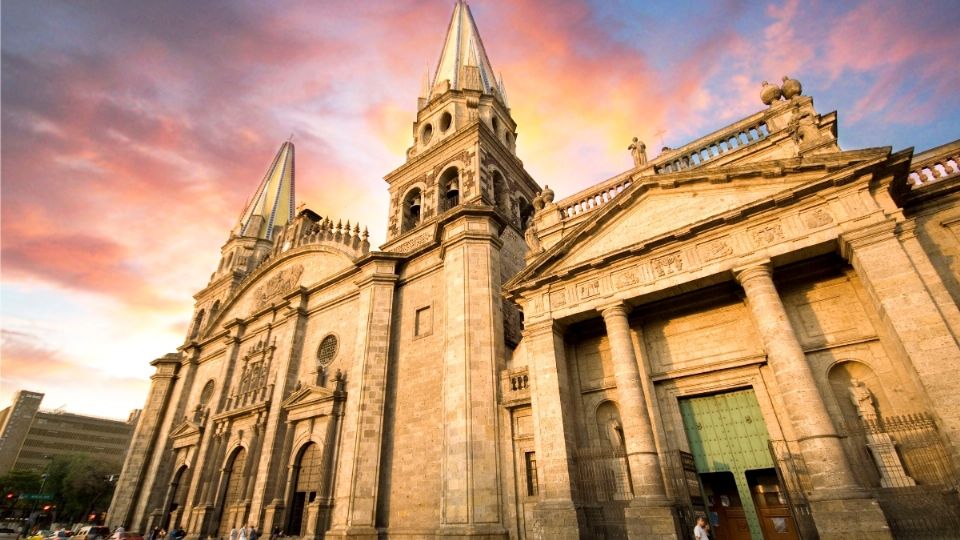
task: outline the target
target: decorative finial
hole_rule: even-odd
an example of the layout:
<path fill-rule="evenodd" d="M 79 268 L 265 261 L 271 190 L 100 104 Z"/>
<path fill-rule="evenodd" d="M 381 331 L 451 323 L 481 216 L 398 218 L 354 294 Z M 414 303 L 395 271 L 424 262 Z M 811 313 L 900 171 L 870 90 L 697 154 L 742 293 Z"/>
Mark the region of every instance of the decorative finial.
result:
<path fill-rule="evenodd" d="M 782 80 L 783 82 L 781 89 L 784 99 L 790 100 L 794 97 L 801 95 L 802 91 L 802 85 L 798 80 L 789 78 L 788 76 L 783 76 Z"/>
<path fill-rule="evenodd" d="M 288 142 L 292 143 L 294 138 L 294 134 L 292 131 L 287 140 L 287 142 Z"/>
<path fill-rule="evenodd" d="M 771 85 L 766 81 L 762 82 L 761 99 L 764 104 L 769 106 L 780 99 L 781 95 L 781 89 L 775 85 Z"/>

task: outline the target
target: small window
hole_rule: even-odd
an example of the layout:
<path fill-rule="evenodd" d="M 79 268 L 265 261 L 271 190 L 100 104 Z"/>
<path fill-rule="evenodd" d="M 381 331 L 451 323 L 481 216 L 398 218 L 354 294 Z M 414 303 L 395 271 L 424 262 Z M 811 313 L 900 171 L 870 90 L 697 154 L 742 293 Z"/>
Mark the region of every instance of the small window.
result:
<path fill-rule="evenodd" d="M 441 132 L 445 132 L 451 128 L 452 122 L 452 115 L 448 112 L 444 112 L 441 116 L 439 125 Z"/>
<path fill-rule="evenodd" d="M 537 469 L 535 452 L 525 452 L 524 456 L 526 477 L 527 496 L 538 496 L 538 486 Z"/>
<path fill-rule="evenodd" d="M 202 390 L 200 394 L 199 403 L 202 406 L 206 406 L 210 401 L 213 395 L 214 389 L 214 382 L 212 379 L 207 381 Z"/>
<path fill-rule="evenodd" d="M 491 126 L 493 131 L 495 135 L 499 135 L 499 121 L 496 116 L 492 116 L 491 119 Z"/>
<path fill-rule="evenodd" d="M 415 324 L 414 335 L 418 337 L 428 335 L 432 332 L 432 311 L 430 305 L 416 310 L 415 317 Z"/>
<path fill-rule="evenodd" d="M 333 360 L 337 354 L 338 346 L 338 340 L 334 335 L 330 334 L 325 337 L 321 342 L 318 351 L 318 362 L 321 367 L 327 367 Z"/>
<path fill-rule="evenodd" d="M 420 189 L 413 189 L 406 196 L 403 203 L 401 220 L 401 232 L 406 232 L 414 228 L 419 225 L 421 220 L 422 198 Z"/>
<path fill-rule="evenodd" d="M 425 145 L 429 143 L 432 138 L 433 133 L 433 129 L 432 125 L 428 123 L 423 129 L 421 133 L 421 142 Z"/>

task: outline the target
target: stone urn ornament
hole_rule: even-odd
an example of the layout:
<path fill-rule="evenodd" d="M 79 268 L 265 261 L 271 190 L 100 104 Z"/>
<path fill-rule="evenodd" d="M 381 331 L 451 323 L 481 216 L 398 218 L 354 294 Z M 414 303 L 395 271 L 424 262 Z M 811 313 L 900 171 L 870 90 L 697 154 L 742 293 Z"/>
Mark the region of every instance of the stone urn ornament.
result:
<path fill-rule="evenodd" d="M 552 205 L 555 197 L 555 192 L 546 185 L 545 184 L 540 196 L 546 208 Z"/>
<path fill-rule="evenodd" d="M 766 81 L 762 82 L 761 99 L 764 104 L 769 106 L 780 99 L 781 95 L 781 91 L 779 87 L 770 84 Z"/>
<path fill-rule="evenodd" d="M 802 94 L 802 85 L 798 80 L 789 78 L 788 76 L 782 76 L 783 83 L 781 87 L 782 95 L 784 99 L 789 100 Z"/>

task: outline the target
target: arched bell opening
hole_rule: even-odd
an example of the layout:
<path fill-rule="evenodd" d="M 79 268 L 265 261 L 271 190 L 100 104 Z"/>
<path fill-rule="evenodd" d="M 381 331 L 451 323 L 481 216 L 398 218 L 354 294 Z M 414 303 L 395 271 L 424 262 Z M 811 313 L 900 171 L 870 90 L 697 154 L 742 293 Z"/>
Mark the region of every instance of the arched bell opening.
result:
<path fill-rule="evenodd" d="M 451 209 L 460 204 L 460 176 L 459 169 L 455 167 L 451 167 L 444 172 L 440 177 L 439 183 L 440 189 L 441 204 L 444 211 Z"/>
<path fill-rule="evenodd" d="M 402 220 L 401 233 L 404 233 L 418 226 L 422 219 L 422 209 L 423 199 L 421 189 L 415 188 L 405 196 L 402 206 Z"/>

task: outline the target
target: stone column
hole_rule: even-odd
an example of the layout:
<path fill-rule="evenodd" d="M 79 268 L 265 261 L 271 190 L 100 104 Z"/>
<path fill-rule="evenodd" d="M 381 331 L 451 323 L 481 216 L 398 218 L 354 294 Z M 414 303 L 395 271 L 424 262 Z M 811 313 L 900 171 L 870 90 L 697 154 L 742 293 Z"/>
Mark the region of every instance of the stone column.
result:
<path fill-rule="evenodd" d="M 848 461 L 818 389 L 805 355 L 790 323 L 772 278 L 772 266 L 768 260 L 734 270 L 736 278 L 744 289 L 750 312 L 763 344 L 769 365 L 772 370 L 808 470 L 813 488 L 810 498 L 811 509 L 821 538 L 846 538 L 867 532 L 878 538 L 889 538 L 889 529 L 877 502 L 858 486 L 852 474 Z"/>
<path fill-rule="evenodd" d="M 442 522 L 437 535 L 458 537 L 477 536 L 488 538 L 507 536 L 501 513 L 502 503 L 499 469 L 497 386 L 499 369 L 503 364 L 503 328 L 501 290 L 500 243 L 496 221 L 487 216 L 467 215 L 447 225 L 444 230 L 443 259 L 443 275 L 445 294 L 443 368 L 443 397 Z"/>
<path fill-rule="evenodd" d="M 398 278 L 394 260 L 374 260 L 369 261 L 362 269 L 363 274 L 357 283 L 360 289 L 358 304 L 357 356 L 348 375 L 344 425 L 345 429 L 337 473 L 334 512 L 328 538 L 354 538 L 377 539 L 376 513 L 380 473 L 380 467 L 388 362 L 390 351 L 391 325 L 395 284 Z"/>
<path fill-rule="evenodd" d="M 583 519 L 582 510 L 575 505 L 576 489 L 574 478 L 575 465 L 573 460 L 576 443 L 574 421 L 570 414 L 569 377 L 564 347 L 563 331 L 553 320 L 524 325 L 523 342 L 527 350 L 531 392 L 531 404 L 533 415 L 539 486 L 539 501 L 535 509 L 535 517 L 543 532 L 543 538 L 575 540 L 579 538 Z"/>
<path fill-rule="evenodd" d="M 617 388 L 626 449 L 633 488 L 634 498 L 627 510 L 627 528 L 629 538 L 645 538 L 674 535 L 676 530 L 672 510 L 672 505 L 666 494 L 651 422 L 643 393 L 638 361 L 631 336 L 626 307 L 622 302 L 601 309 L 608 336 Z"/>
<path fill-rule="evenodd" d="M 893 223 L 882 223 L 874 226 L 844 234 L 841 239 L 841 250 L 861 279 L 877 312 L 886 335 L 890 337 L 897 354 L 916 375 L 916 382 L 926 393 L 926 406 L 940 419 L 940 427 L 947 437 L 955 466 L 960 468 L 960 401 L 956 381 L 960 368 L 960 350 L 944 314 L 894 234 Z"/>

